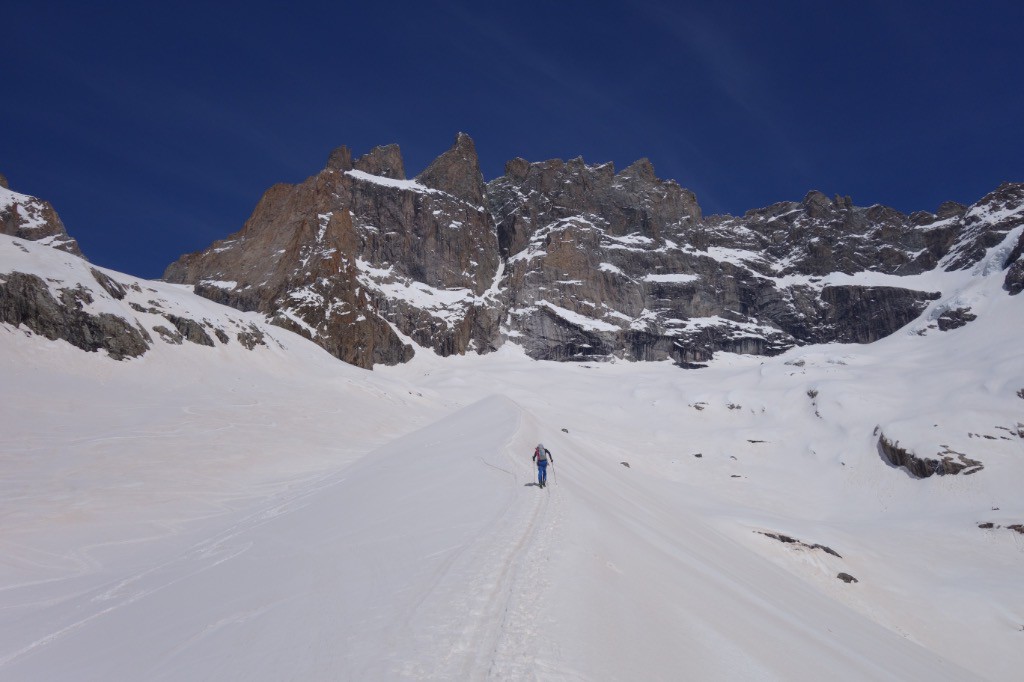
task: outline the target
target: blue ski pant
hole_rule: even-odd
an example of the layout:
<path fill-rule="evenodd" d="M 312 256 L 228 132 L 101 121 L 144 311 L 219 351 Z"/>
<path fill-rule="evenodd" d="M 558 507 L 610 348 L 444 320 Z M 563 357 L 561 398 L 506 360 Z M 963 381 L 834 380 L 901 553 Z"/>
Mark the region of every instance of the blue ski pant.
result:
<path fill-rule="evenodd" d="M 546 483 L 546 472 L 548 461 L 546 460 L 537 460 L 538 476 L 538 484 L 542 484 Z"/>

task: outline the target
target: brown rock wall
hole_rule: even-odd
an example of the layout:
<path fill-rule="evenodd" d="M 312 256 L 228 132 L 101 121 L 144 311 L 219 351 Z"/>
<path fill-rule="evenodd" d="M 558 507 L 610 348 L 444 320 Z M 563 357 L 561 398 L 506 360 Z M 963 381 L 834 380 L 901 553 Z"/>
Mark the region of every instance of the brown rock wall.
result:
<path fill-rule="evenodd" d="M 507 162 L 504 176 L 484 184 L 473 140 L 460 132 L 452 146 L 410 182 L 397 145 L 386 145 L 355 159 L 345 146 L 333 151 L 324 171 L 296 185 L 278 185 L 268 190 L 241 231 L 168 267 L 167 279 L 195 284 L 198 293 L 246 310 L 258 310 L 313 339 L 339 357 L 365 367 L 407 360 L 412 352 L 402 336 L 442 354 L 490 351 L 512 336 L 533 357 L 572 359 L 617 356 L 644 360 L 673 358 L 683 364 L 704 362 L 717 351 L 774 354 L 798 344 L 836 341 L 871 343 L 917 318 L 939 294 L 897 287 L 825 286 L 821 278 L 835 272 L 854 274 L 869 270 L 899 275 L 972 264 L 1024 217 L 1013 209 L 1024 204 L 1024 185 L 1005 185 L 970 208 L 948 201 L 934 213 L 918 212 L 908 216 L 885 206 L 857 207 L 850 198 L 810 192 L 799 202 L 783 202 L 735 216 L 703 216 L 693 193 L 658 177 L 650 161 L 643 158 L 617 173 L 612 164 L 588 165 L 580 158 L 532 163 L 519 158 Z M 1006 288 L 1012 293 L 1024 288 L 1020 257 L 1006 260 Z"/>

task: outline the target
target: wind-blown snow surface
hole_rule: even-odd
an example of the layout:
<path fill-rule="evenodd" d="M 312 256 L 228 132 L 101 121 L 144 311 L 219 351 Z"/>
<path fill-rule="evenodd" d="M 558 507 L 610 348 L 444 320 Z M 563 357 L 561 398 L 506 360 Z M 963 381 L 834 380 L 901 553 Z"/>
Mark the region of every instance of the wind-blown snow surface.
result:
<path fill-rule="evenodd" d="M 527 360 L 513 345 L 488 356 L 439 359 L 421 350 L 413 364 L 367 372 L 339 363 L 316 347 L 280 329 L 266 348 L 170 346 L 158 340 L 142 358 L 118 362 L 0 325 L 0 678 L 14 680 L 542 679 L 547 680 L 723 679 L 1017 679 L 1024 662 L 1024 536 L 1004 527 L 1024 521 L 1024 415 L 1021 304 L 1000 289 L 1001 276 L 982 267 L 937 282 L 944 295 L 917 324 L 877 344 L 807 347 L 776 358 L 721 356 L 707 369 L 685 372 L 666 363 L 555 364 Z M 913 479 L 878 454 L 876 429 L 928 458 L 947 447 L 984 463 L 977 474 Z M 927 323 L 951 304 L 970 304 L 978 320 L 943 334 Z M 539 440 L 555 454 L 548 488 L 534 487 L 530 453 Z M 189 304 L 181 287 L 149 283 L 166 300 Z M 841 554 L 776 541 L 761 533 L 781 534 Z M 205 300 L 202 316 L 241 315 Z M 837 581 L 839 571 L 854 575 L 858 583 Z"/>

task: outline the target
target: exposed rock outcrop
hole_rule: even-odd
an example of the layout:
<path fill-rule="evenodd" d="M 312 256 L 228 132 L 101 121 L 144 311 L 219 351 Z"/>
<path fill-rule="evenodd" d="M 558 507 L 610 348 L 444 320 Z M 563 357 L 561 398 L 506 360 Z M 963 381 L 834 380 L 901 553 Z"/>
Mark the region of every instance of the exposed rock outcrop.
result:
<path fill-rule="evenodd" d="M 941 297 L 941 292 L 923 292 L 891 287 L 830 286 L 822 289 L 821 298 L 827 306 L 821 320 L 830 328 L 829 336 L 834 340 L 842 342 L 870 343 L 886 336 L 915 319 L 927 308 L 929 302 Z"/>
<path fill-rule="evenodd" d="M 108 313 L 90 314 L 83 307 L 92 302 L 91 294 L 84 288 L 65 288 L 60 290 L 60 300 L 54 297 L 45 281 L 36 275 L 15 272 L 0 276 L 0 321 L 16 326 L 23 325 L 35 333 L 52 340 L 61 339 L 86 351 L 106 350 L 111 358 L 119 360 L 142 355 L 149 349 L 151 340 L 143 329 L 135 327 L 123 318 Z"/>
<path fill-rule="evenodd" d="M 91 268 L 90 272 L 103 289 L 108 293 L 116 300 L 123 300 L 127 294 L 125 287 L 109 276 L 95 268 Z"/>
<path fill-rule="evenodd" d="M 165 318 L 172 323 L 184 339 L 196 344 L 210 347 L 214 347 L 214 343 L 202 325 L 194 320 L 170 314 L 165 314 Z"/>
<path fill-rule="evenodd" d="M 887 438 L 884 433 L 880 433 L 878 444 L 879 451 L 884 460 L 893 466 L 903 468 L 912 476 L 916 478 L 926 478 L 936 474 L 940 475 L 973 474 L 984 468 L 980 461 L 968 458 L 965 454 L 949 451 L 938 453 L 936 458 L 920 457 L 910 450 L 900 447 L 899 441 L 893 441 Z"/>
<path fill-rule="evenodd" d="M 1007 273 L 1005 277 L 1003 287 L 1012 295 L 1016 295 L 1024 291 L 1024 232 L 1023 230 L 1014 247 L 1006 259 L 1003 266 Z"/>
<path fill-rule="evenodd" d="M 940 331 L 948 331 L 954 329 L 960 328 L 977 319 L 976 315 L 972 313 L 970 308 L 961 307 L 944 311 L 936 319 Z"/>
<path fill-rule="evenodd" d="M 229 343 L 236 333 L 240 343 L 251 350 L 258 345 L 265 345 L 265 323 L 251 315 L 246 320 L 233 311 L 208 305 L 194 306 L 196 300 L 176 287 L 138 279 L 92 266 L 84 259 L 55 250 L 44 244 L 0 235 L 0 328 L 20 330 L 28 335 L 37 335 L 53 340 L 61 340 L 86 351 L 105 350 L 110 358 L 120 360 L 138 357 L 163 344 L 180 345 L 185 342 L 212 348 Z"/>
<path fill-rule="evenodd" d="M 76 240 L 71 237 L 51 204 L 35 197 L 10 191 L 5 177 L 0 185 L 0 233 L 31 241 L 37 241 L 78 256 L 83 257 Z"/>
<path fill-rule="evenodd" d="M 833 556 L 842 559 L 841 555 L 830 547 L 817 543 L 808 543 L 784 534 L 765 531 L 755 531 L 760 534 L 786 544 L 804 549 L 813 550 L 820 550 Z"/>
<path fill-rule="evenodd" d="M 238 332 L 236 337 L 240 344 L 248 350 L 252 350 L 259 346 L 265 346 L 265 336 L 259 328 L 251 324 L 248 328 Z"/>
<path fill-rule="evenodd" d="M 977 527 L 981 529 L 991 530 L 992 529 L 1005 529 L 1013 531 L 1017 533 L 1024 534 L 1024 524 L 1012 524 L 1004 526 L 995 524 L 991 522 L 978 523 Z"/>

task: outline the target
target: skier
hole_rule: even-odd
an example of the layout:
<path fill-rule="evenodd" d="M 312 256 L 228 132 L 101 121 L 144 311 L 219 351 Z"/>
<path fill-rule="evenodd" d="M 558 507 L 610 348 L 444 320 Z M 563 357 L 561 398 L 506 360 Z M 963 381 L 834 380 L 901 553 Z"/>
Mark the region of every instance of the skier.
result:
<path fill-rule="evenodd" d="M 542 488 L 546 486 L 546 473 L 549 460 L 553 466 L 553 457 L 550 451 L 545 448 L 542 444 L 538 444 L 533 455 L 533 460 L 537 463 L 538 473 L 538 485 Z"/>

